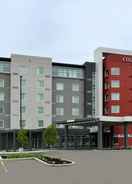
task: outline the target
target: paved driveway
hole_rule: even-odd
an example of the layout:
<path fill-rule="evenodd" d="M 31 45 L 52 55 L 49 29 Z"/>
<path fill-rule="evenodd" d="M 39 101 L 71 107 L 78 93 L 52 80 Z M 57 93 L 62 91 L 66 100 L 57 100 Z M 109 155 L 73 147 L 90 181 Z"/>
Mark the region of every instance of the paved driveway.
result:
<path fill-rule="evenodd" d="M 72 166 L 60 167 L 52 167 L 46 166 L 34 160 L 9 161 L 7 162 L 8 168 L 8 173 L 4 173 L 4 172 L 0 165 L 0 183 L 3 184 L 41 184 L 132 184 L 132 151 L 60 151 L 58 152 L 50 152 L 49 155 L 58 155 L 72 160 L 76 162 L 76 164 Z"/>

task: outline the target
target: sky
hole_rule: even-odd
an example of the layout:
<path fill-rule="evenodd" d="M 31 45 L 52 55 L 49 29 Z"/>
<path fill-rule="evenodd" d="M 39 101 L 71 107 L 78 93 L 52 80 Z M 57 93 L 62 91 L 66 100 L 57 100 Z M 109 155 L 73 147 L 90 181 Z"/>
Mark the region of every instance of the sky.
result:
<path fill-rule="evenodd" d="M 132 50 L 132 0 L 0 0 L 0 57 L 10 57 L 11 53 L 49 57 L 52 57 L 54 62 L 76 63 L 81 64 L 87 61 L 93 61 L 93 56 L 94 50 L 98 47 L 105 47 L 121 49 Z"/>

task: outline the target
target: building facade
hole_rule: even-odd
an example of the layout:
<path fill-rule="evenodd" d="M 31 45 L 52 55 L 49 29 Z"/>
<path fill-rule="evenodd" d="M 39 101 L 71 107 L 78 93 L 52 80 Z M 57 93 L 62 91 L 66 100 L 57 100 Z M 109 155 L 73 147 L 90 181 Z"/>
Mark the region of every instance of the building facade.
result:
<path fill-rule="evenodd" d="M 81 119 L 87 117 L 93 117 L 95 114 L 95 63 L 86 62 L 84 65 L 78 65 L 59 63 L 54 63 L 51 58 L 20 55 L 12 54 L 10 58 L 0 58 L 0 149 L 11 149 L 17 147 L 16 137 L 16 133 L 20 128 L 24 128 L 29 130 L 29 135 L 30 143 L 31 147 L 38 148 L 43 147 L 42 138 L 42 132 L 49 124 L 67 120 Z M 64 133 L 63 127 L 58 127 L 61 132 L 62 138 Z"/>
<path fill-rule="evenodd" d="M 132 52 L 128 51 L 112 49 L 104 48 L 98 48 L 95 52 L 95 61 L 97 62 L 96 69 L 96 77 L 97 75 L 96 82 L 97 86 L 96 87 L 96 116 L 100 118 L 100 121 L 104 122 L 103 133 L 103 145 L 106 147 L 124 148 L 128 147 L 132 147 L 132 93 L 131 95 L 132 87 Z"/>

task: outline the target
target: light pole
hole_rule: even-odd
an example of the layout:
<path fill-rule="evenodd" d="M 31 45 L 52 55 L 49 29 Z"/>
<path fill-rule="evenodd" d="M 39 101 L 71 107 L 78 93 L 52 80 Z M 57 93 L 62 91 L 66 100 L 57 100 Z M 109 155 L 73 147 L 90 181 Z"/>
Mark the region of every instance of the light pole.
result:
<path fill-rule="evenodd" d="M 20 129 L 22 129 L 22 76 L 20 74 Z"/>

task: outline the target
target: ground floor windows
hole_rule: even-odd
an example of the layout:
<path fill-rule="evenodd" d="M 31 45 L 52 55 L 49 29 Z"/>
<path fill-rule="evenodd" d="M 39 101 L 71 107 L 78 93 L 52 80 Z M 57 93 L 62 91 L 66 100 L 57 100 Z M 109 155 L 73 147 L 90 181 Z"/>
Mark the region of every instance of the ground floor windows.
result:
<path fill-rule="evenodd" d="M 43 127 L 44 125 L 43 120 L 38 120 L 38 125 L 39 127 Z"/>

